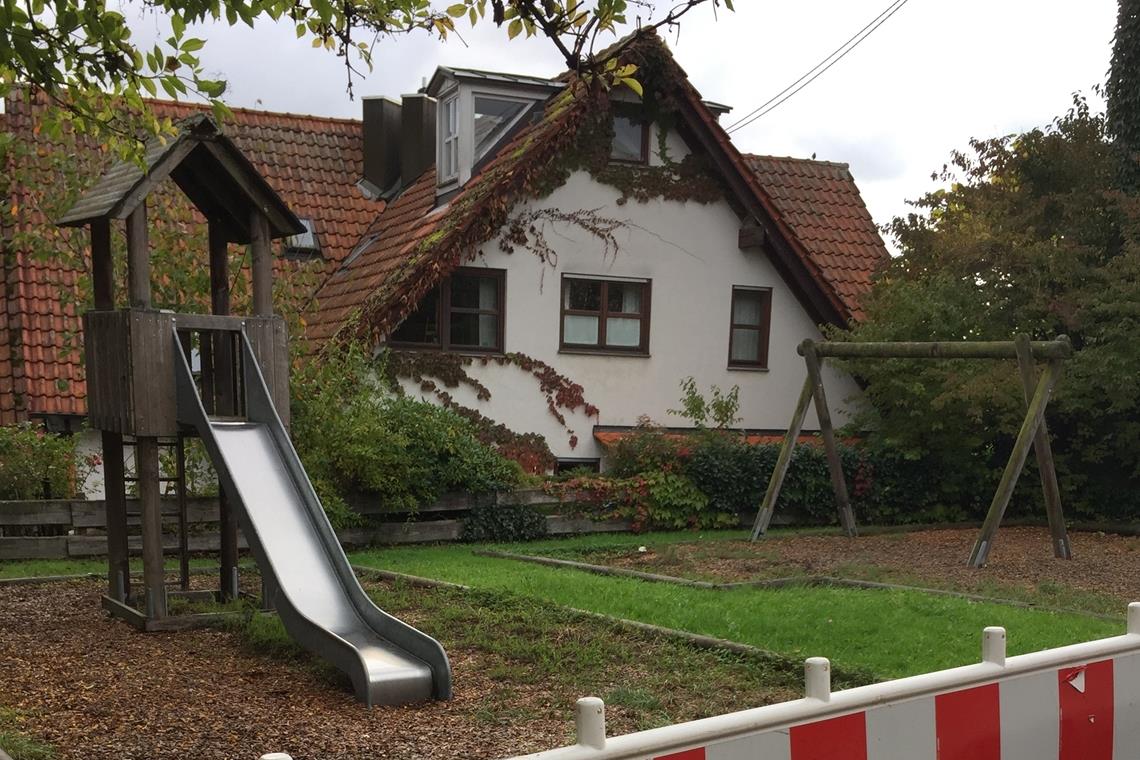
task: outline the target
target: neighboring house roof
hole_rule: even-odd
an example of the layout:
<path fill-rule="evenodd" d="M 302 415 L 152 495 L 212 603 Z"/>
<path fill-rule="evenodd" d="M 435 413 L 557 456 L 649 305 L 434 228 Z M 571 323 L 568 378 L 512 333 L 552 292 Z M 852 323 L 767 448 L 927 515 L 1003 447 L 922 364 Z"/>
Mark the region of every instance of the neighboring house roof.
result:
<path fill-rule="evenodd" d="M 351 252 L 385 204 L 368 200 L 353 186 L 359 180 L 363 158 L 363 141 L 360 121 L 235 109 L 231 120 L 223 127 L 253 165 L 299 217 L 313 220 L 324 257 L 331 270 Z M 85 387 L 80 357 L 67 351 L 69 334 L 80 328 L 73 297 L 78 275 L 59 261 L 40 259 L 20 250 L 11 250 L 0 273 L 0 424 L 9 424 L 32 415 L 85 415 Z M 8 98 L 0 124 L 18 140 L 29 141 L 35 152 L 60 149 L 37 125 L 44 106 L 29 102 L 19 94 Z M 51 225 L 37 209 L 28 192 L 15 187 L 13 198 L 19 205 L 18 228 Z M 182 119 L 206 110 L 199 106 L 155 100 L 152 104 L 158 116 Z M 51 177 L 37 179 L 51 187 Z M 96 170 L 88 179 L 93 182 L 99 177 Z"/>
<path fill-rule="evenodd" d="M 744 158 L 799 241 L 856 320 L 862 319 L 861 298 L 871 289 L 872 275 L 886 259 L 886 249 L 878 229 L 865 205 L 847 164 L 794 158 L 744 154 Z"/>
<path fill-rule="evenodd" d="M 415 308 L 422 296 L 453 269 L 474 256 L 477 246 L 495 237 L 513 206 L 525 197 L 529 185 L 573 141 L 575 132 L 599 105 L 571 75 L 563 77 L 572 85 L 548 101 L 543 118 L 521 130 L 444 208 L 433 213 L 434 169 L 429 169 L 384 211 L 374 228 L 375 238 L 331 276 L 317 295 L 318 313 L 309 325 L 309 336 L 318 342 L 339 338 L 383 338 Z M 801 187 L 815 193 L 800 179 L 782 181 L 769 188 L 750 160 L 741 155 L 661 41 L 650 35 L 635 42 L 644 49 L 627 48 L 623 55 L 647 55 L 673 84 L 686 131 L 710 154 L 739 203 L 768 233 L 770 259 L 817 322 L 842 324 L 861 315 L 858 308 L 859 283 L 868 282 L 875 269 L 889 258 L 876 233 L 877 249 L 872 245 L 833 250 L 823 246 L 828 217 L 826 210 L 816 215 L 814 228 L 798 209 Z M 866 213 L 848 173 L 846 187 L 837 179 L 824 202 L 853 193 L 860 209 Z M 811 235 L 800 241 L 798 230 Z"/>

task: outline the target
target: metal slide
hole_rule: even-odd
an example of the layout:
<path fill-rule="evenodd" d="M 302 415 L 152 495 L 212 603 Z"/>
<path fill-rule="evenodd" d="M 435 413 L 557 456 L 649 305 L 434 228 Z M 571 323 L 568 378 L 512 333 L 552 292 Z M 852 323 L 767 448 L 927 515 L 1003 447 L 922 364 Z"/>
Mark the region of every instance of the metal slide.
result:
<path fill-rule="evenodd" d="M 451 697 L 451 671 L 445 652 L 437 641 L 376 607 L 361 588 L 274 407 L 245 333 L 241 339 L 246 407 L 245 421 L 215 421 L 206 416 L 186 357 L 175 334 L 176 374 L 179 420 L 196 428 L 209 454 L 230 503 L 238 505 L 239 523 L 270 589 L 278 613 L 290 637 L 350 676 L 357 698 L 370 706 L 403 704 Z"/>

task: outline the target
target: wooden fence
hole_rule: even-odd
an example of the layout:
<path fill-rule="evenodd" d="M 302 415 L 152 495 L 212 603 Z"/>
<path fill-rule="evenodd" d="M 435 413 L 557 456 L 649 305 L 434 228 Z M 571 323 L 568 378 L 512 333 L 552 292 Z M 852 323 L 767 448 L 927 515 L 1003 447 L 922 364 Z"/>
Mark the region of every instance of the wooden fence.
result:
<path fill-rule="evenodd" d="M 105 502 L 101 501 L 69 500 L 0 501 L 0 560 L 77 558 L 105 555 L 107 550 Z M 415 517 L 384 512 L 377 505 L 357 504 L 357 508 L 366 519 L 367 526 L 336 531 L 343 545 L 352 547 L 379 544 L 421 543 L 458 540 L 462 536 L 464 514 L 479 503 L 532 506 L 544 512 L 555 511 L 560 505 L 556 499 L 538 490 L 528 490 L 475 498 L 465 494 L 447 495 L 436 504 L 421 509 Z M 193 498 L 188 503 L 188 544 L 192 552 L 210 552 L 219 550 L 218 505 L 214 498 Z M 602 521 L 554 515 L 546 517 L 548 533 L 552 535 L 630 530 L 628 521 Z M 174 498 L 162 501 L 164 551 L 173 552 L 178 548 L 178 507 Z M 128 501 L 128 529 L 135 535 L 140 526 L 140 504 L 136 501 Z M 141 553 L 141 537 L 129 535 L 129 546 L 132 553 Z M 246 547 L 245 539 L 239 538 L 241 549 Z"/>

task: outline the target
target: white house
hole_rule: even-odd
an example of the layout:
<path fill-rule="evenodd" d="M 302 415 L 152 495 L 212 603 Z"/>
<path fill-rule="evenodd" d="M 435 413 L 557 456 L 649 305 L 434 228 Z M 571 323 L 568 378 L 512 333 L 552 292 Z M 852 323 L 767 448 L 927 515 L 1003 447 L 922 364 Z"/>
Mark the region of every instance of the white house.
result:
<path fill-rule="evenodd" d="M 604 462 L 605 443 L 646 416 L 663 425 L 684 425 L 668 411 L 678 406 L 681 379 L 692 376 L 700 388 L 740 386 L 741 428 L 762 433 L 785 429 L 806 371 L 794 348 L 805 338 L 821 338 L 820 326 L 859 319 L 859 299 L 888 255 L 845 164 L 739 154 L 717 119 L 728 108 L 703 101 L 660 41 L 649 36 L 625 51 L 623 59 L 637 64 L 646 95 L 591 92 L 572 76 L 550 79 L 440 68 L 421 92 L 396 100 L 370 99 L 364 105 L 364 189 L 388 202 L 385 210 L 317 294 L 318 314 L 309 335 L 321 343 L 362 337 L 397 355 L 406 391 L 476 412 L 515 431 L 540 433 L 563 465 Z M 858 388 L 847 377 L 828 377 L 833 414 L 841 419 Z"/>

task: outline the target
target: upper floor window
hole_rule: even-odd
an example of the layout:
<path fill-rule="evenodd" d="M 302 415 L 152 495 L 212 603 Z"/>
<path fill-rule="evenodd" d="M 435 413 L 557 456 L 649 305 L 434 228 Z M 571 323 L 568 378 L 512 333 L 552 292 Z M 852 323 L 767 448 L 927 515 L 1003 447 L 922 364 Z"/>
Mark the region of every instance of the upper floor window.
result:
<path fill-rule="evenodd" d="M 309 218 L 300 218 L 299 220 L 305 228 L 304 232 L 285 238 L 283 245 L 284 256 L 289 259 L 305 260 L 321 257 L 321 251 L 314 221 Z"/>
<path fill-rule="evenodd" d="M 611 160 L 636 163 L 647 163 L 649 151 L 649 123 L 627 116 L 615 115 L 613 119 L 613 130 L 614 134 L 610 154 Z"/>
<path fill-rule="evenodd" d="M 459 99 L 457 93 L 443 100 L 439 111 L 440 131 L 440 150 L 438 164 L 439 180 L 441 184 L 458 178 L 459 170 Z"/>
<path fill-rule="evenodd" d="M 431 348 L 454 351 L 502 352 L 504 334 L 503 309 L 505 285 L 505 270 L 468 268 L 457 270 L 422 298 L 418 308 L 391 334 L 390 343 L 397 346 Z"/>
<path fill-rule="evenodd" d="M 606 280 L 564 275 L 562 282 L 561 349 L 648 353 L 650 282 L 646 281 Z"/>
<path fill-rule="evenodd" d="M 771 317 L 771 289 L 733 286 L 732 293 L 729 356 L 729 366 L 747 368 L 767 368 L 769 337 Z"/>
<path fill-rule="evenodd" d="M 478 162 L 506 133 L 526 108 L 528 104 L 522 101 L 486 96 L 475 94 L 474 99 L 474 161 Z"/>

